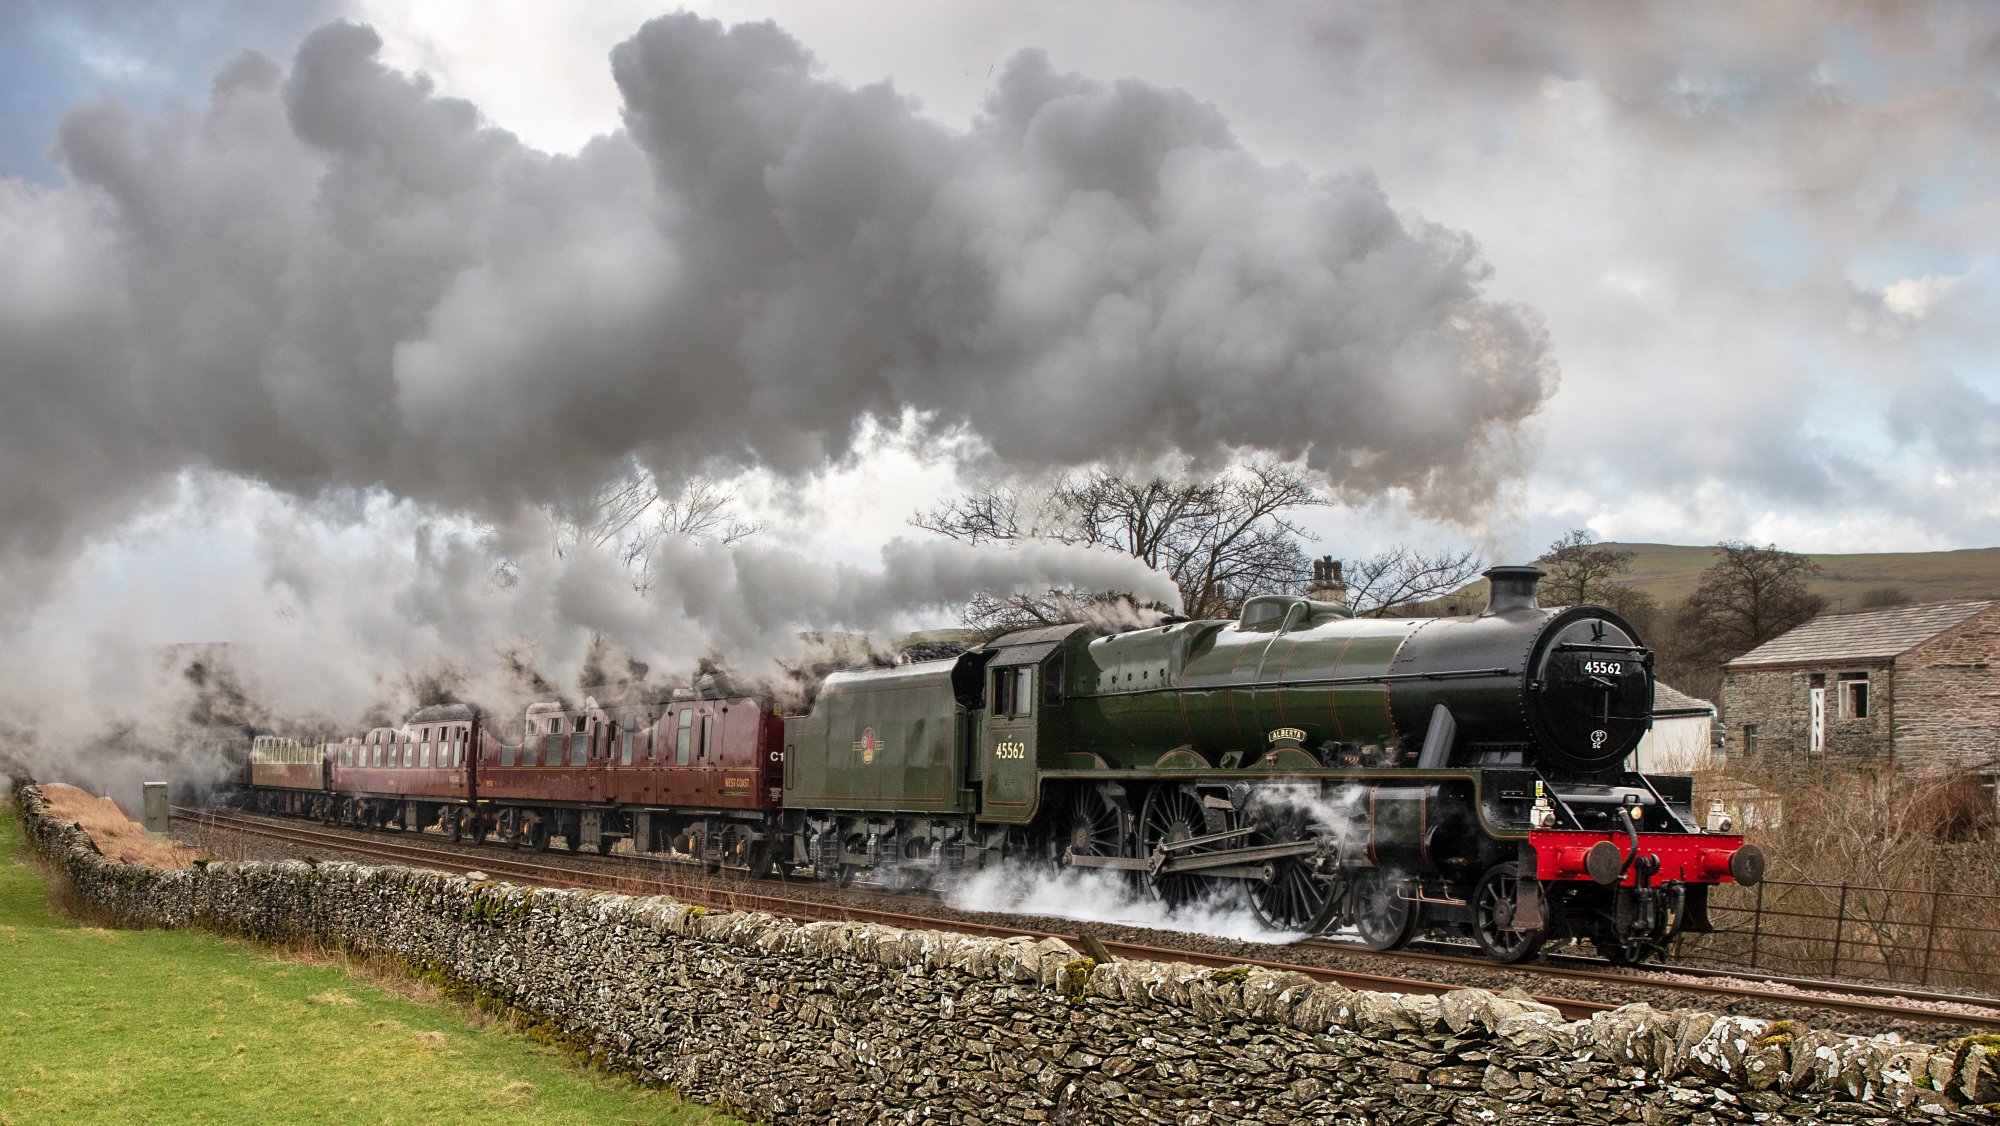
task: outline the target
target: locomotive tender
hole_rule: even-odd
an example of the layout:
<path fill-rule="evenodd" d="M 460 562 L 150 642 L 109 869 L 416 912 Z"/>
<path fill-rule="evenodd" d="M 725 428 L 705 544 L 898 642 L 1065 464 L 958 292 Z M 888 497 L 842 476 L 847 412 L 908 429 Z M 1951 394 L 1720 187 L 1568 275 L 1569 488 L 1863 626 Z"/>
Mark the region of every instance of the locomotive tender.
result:
<path fill-rule="evenodd" d="M 1604 607 L 1540 608 L 1533 567 L 1490 569 L 1491 603 L 1477 617 L 1357 619 L 1346 606 L 1286 595 L 1249 598 L 1236 621 L 1180 621 L 1125 632 L 1074 624 L 1014 632 L 951 659 L 832 674 L 808 714 L 779 719 L 760 697 L 683 692 L 651 709 L 531 709 L 523 745 L 503 744 L 468 707 L 417 713 L 403 729 L 373 732 L 362 745 L 328 744 L 321 795 L 260 783 L 253 751 L 252 786 L 266 804 L 366 823 L 428 824 L 547 847 L 551 834 L 605 851 L 622 836 L 636 847 L 893 887 L 927 885 L 1006 860 L 1117 872 L 1174 905 L 1238 890 L 1271 927 L 1309 933 L 1351 926 L 1370 948 L 1394 949 L 1421 932 L 1470 934 L 1492 959 L 1520 961 L 1553 936 L 1586 939 L 1616 962 L 1645 960 L 1681 930 L 1707 930 L 1707 887 L 1762 878 L 1762 854 L 1731 832 L 1717 805 L 1697 821 L 1690 778 L 1632 773 L 1622 767 L 1652 721 L 1653 660 L 1630 625 Z M 405 788 L 385 780 L 366 747 L 385 743 Z"/>

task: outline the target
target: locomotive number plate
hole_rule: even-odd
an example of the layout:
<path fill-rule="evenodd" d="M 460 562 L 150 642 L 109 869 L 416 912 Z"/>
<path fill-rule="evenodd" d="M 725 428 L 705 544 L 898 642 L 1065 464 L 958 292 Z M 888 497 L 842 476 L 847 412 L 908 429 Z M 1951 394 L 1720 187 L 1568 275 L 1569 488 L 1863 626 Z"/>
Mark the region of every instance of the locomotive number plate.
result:
<path fill-rule="evenodd" d="M 1622 675 L 1622 664 L 1614 660 L 1587 660 L 1582 663 L 1582 672 L 1587 675 L 1600 675 L 1617 676 Z"/>
<path fill-rule="evenodd" d="M 1008 740 L 999 742 L 995 746 L 995 758 L 1006 760 L 1016 760 L 1025 759 L 1027 747 L 1026 742 Z"/>

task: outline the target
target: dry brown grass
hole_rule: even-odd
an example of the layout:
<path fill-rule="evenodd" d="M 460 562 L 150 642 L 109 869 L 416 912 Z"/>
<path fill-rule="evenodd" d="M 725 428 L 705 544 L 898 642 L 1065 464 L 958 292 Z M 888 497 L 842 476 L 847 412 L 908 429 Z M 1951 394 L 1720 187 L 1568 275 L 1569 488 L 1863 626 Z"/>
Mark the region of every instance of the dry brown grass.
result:
<path fill-rule="evenodd" d="M 187 867 L 196 857 L 195 851 L 175 841 L 150 838 L 141 824 L 132 820 L 115 802 L 65 784 L 48 784 L 41 789 L 56 819 L 81 825 L 106 857 L 114 860 L 160 868 Z"/>

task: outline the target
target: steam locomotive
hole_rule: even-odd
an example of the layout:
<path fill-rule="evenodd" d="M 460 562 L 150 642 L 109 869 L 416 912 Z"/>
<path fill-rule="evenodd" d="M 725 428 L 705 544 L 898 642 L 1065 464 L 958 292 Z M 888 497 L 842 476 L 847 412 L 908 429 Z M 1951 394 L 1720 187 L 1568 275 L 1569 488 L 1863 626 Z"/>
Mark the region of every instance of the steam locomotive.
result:
<path fill-rule="evenodd" d="M 531 708 L 519 742 L 504 741 L 476 710 L 461 704 L 418 712 L 402 727 L 312 748 L 266 736 L 250 751 L 250 800 L 262 807 L 360 824 L 426 827 L 546 849 L 553 838 L 606 853 L 622 838 L 633 848 L 892 888 L 942 884 L 970 870 L 1009 861 L 1115 872 L 1173 905 L 1239 893 L 1270 927 L 1308 934 L 1352 927 L 1369 948 L 1395 949 L 1420 934 L 1470 935 L 1491 959 L 1519 962 L 1552 938 L 1582 938 L 1620 964 L 1653 958 L 1677 932 L 1706 930 L 1709 886 L 1761 879 L 1762 853 L 1732 832 L 1718 804 L 1697 818 L 1690 779 L 1623 769 L 1652 719 L 1653 659 L 1629 624 L 1605 607 L 1540 608 L 1533 567 L 1489 569 L 1490 604 L 1476 617 L 1368 620 L 1337 603 L 1277 594 L 1248 599 L 1236 621 L 1173 621 L 1133 631 L 1074 624 L 1019 631 L 948 659 L 830 675 L 807 714 L 780 717 L 769 699 L 716 688 L 631 704 Z"/>

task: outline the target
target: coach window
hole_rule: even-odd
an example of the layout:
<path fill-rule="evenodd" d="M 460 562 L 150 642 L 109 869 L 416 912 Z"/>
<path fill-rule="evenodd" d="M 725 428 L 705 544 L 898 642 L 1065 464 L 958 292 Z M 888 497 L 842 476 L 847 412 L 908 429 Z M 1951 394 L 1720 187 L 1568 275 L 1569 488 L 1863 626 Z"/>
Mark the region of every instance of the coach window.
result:
<path fill-rule="evenodd" d="M 499 765 L 505 767 L 511 767 L 516 766 L 519 750 L 516 746 L 502 742 L 499 751 Z"/>
<path fill-rule="evenodd" d="M 402 757 L 402 766 L 409 767 L 414 765 L 416 748 L 414 744 L 405 742 Z"/>
<path fill-rule="evenodd" d="M 378 742 L 374 748 L 372 758 L 372 766 L 379 767 L 383 765 L 384 746 Z"/>
<path fill-rule="evenodd" d="M 692 709 L 684 707 L 679 710 L 677 729 L 676 765 L 684 766 L 689 765 L 694 714 Z"/>
<path fill-rule="evenodd" d="M 627 731 L 622 734 L 622 744 L 620 754 L 620 763 L 623 767 L 632 765 L 633 760 L 634 732 Z"/>
<path fill-rule="evenodd" d="M 703 714 L 701 718 L 699 754 L 701 759 L 706 760 L 710 755 L 712 715 Z"/>
<path fill-rule="evenodd" d="M 421 744 L 419 751 L 419 755 L 418 766 L 429 768 L 432 764 L 432 744 L 428 742 Z"/>

